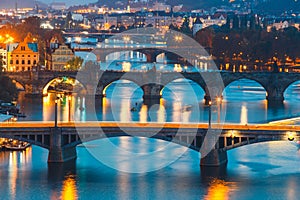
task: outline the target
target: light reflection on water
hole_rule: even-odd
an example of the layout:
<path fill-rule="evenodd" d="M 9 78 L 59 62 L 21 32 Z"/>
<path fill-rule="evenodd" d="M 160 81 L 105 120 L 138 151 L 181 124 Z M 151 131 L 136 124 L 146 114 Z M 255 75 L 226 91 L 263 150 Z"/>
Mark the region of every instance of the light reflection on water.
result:
<path fill-rule="evenodd" d="M 156 121 L 179 122 L 200 122 L 204 123 L 208 122 L 208 108 L 203 104 L 204 91 L 195 83 L 190 81 L 182 80 L 171 83 L 166 86 L 162 93 L 163 98 L 160 100 L 159 105 L 154 106 L 148 105 L 143 103 L 143 92 L 138 86 L 133 83 L 128 81 L 122 82 L 115 82 L 108 87 L 106 91 L 106 97 L 102 99 L 96 99 L 96 105 L 94 109 L 90 103 L 90 100 L 76 96 L 72 96 L 70 100 L 65 96 L 58 106 L 58 120 L 65 121 L 71 120 L 82 121 L 97 120 L 93 117 L 92 112 L 95 108 L 98 121 Z M 257 83 L 246 80 L 241 81 L 236 81 L 225 89 L 222 102 L 219 106 L 212 110 L 212 119 L 216 122 L 225 117 L 225 121 L 231 123 L 262 123 L 275 120 L 299 116 L 300 108 L 297 103 L 297 98 L 300 94 L 295 92 L 295 86 L 291 86 L 286 92 L 286 101 L 281 104 L 271 105 L 265 99 L 265 92 Z M 20 98 L 21 107 L 21 111 L 28 115 L 28 117 L 20 120 L 43 120 L 45 121 L 54 120 L 54 101 L 55 97 L 52 93 L 45 97 L 42 102 L 36 99 L 24 99 L 27 101 L 22 101 L 25 97 Z M 260 91 L 257 95 L 257 90 Z"/>
<path fill-rule="evenodd" d="M 26 152 L 0 152 L 0 199 L 119 199 L 261 199 L 297 199 L 297 192 L 300 185 L 300 153 L 297 147 L 289 142 L 270 142 L 241 147 L 228 152 L 229 162 L 226 169 L 211 170 L 203 169 L 199 170 L 199 154 L 191 150 L 186 151 L 184 155 L 175 162 L 160 170 L 142 174 L 128 174 L 114 170 L 97 161 L 84 147 L 77 147 L 78 159 L 69 166 L 48 166 L 46 161 L 48 151 L 35 146 L 30 147 Z M 114 101 L 111 96 L 114 85 L 107 90 L 108 96 L 98 103 L 99 107 L 96 107 L 98 119 L 107 120 L 119 119 L 141 121 L 171 121 L 194 120 L 207 121 L 207 111 L 203 105 L 202 100 L 204 93 L 194 84 L 197 93 L 198 102 L 190 101 L 188 93 L 184 88 L 185 83 L 181 84 L 169 85 L 170 90 L 165 90 L 159 107 L 152 109 L 142 103 L 141 92 L 122 86 L 120 93 L 117 88 L 115 93 L 120 101 Z M 255 100 L 252 93 L 250 100 L 246 100 L 249 96 L 249 92 L 239 91 L 233 84 L 233 88 L 227 88 L 222 105 L 222 107 L 227 106 L 226 121 L 239 123 L 268 121 L 277 118 L 283 118 L 299 114 L 298 102 L 292 98 L 280 105 L 270 105 L 260 96 Z M 147 160 L 147 157 L 141 158 L 140 162 L 134 162 L 123 157 L 121 152 L 113 151 L 104 148 L 108 141 L 125 150 L 140 153 L 152 152 L 163 149 L 168 143 L 159 140 L 129 137 L 104 139 L 85 144 L 100 151 L 108 159 L 114 160 L 124 168 L 144 167 L 143 165 L 160 164 L 160 160 Z M 32 114 L 23 120 L 53 120 L 54 110 L 53 97 L 49 95 L 50 100 L 43 101 L 30 99 L 20 106 L 26 114 Z M 71 106 L 71 119 L 80 120 L 90 120 L 88 100 L 72 97 Z M 159 159 L 168 159 L 172 153 L 182 151 L 186 148 L 172 143 L 166 151 L 160 151 Z M 59 106 L 62 112 L 58 119 L 69 120 L 69 106 L 67 101 L 62 101 Z M 138 102 L 138 112 L 130 112 L 130 108 Z M 126 91 L 135 91 L 130 99 L 126 97 Z M 191 111 L 182 109 L 187 105 L 193 106 Z M 201 113 L 196 116 L 194 110 L 198 106 Z M 132 86 L 131 82 L 125 86 Z M 179 101 L 180 97 L 186 101 Z M 117 109 L 115 114 L 112 109 Z M 170 94 L 175 92 L 176 96 Z M 84 109 L 79 109 L 83 105 Z"/>

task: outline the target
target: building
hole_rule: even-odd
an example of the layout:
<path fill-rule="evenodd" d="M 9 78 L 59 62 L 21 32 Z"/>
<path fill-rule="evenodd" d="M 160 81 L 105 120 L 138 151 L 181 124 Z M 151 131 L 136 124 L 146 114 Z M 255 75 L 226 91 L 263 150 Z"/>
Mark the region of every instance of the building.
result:
<path fill-rule="evenodd" d="M 66 4 L 62 2 L 54 2 L 50 4 L 51 9 L 56 10 L 65 10 L 66 8 Z"/>
<path fill-rule="evenodd" d="M 23 42 L 10 44 L 7 45 L 7 70 L 10 71 L 16 72 L 21 71 L 29 71 L 33 70 L 33 68 L 37 66 L 39 61 L 39 56 L 38 47 L 37 43 L 30 43 L 25 40 Z"/>
<path fill-rule="evenodd" d="M 173 16 L 163 15 L 156 15 L 152 13 L 148 13 L 145 19 L 145 26 L 147 26 L 151 25 L 156 28 L 159 28 L 168 29 L 170 25 L 176 22 L 174 18 L 171 17 Z"/>
<path fill-rule="evenodd" d="M 121 18 L 121 22 L 123 26 L 127 28 L 133 25 L 135 21 L 135 19 L 134 15 L 130 15 L 128 14 L 126 15 L 122 15 Z"/>
<path fill-rule="evenodd" d="M 0 47 L 0 62 L 2 62 L 2 67 L 3 69 L 1 70 L 6 71 L 7 71 L 7 50 L 4 48 Z"/>
<path fill-rule="evenodd" d="M 273 23 L 273 24 L 268 26 L 267 29 L 268 32 L 271 32 L 272 28 L 275 28 L 277 30 L 281 30 L 289 27 L 289 22 L 287 21 L 279 21 L 281 22 Z"/>
<path fill-rule="evenodd" d="M 95 18 L 95 28 L 98 30 L 108 30 L 113 26 L 115 26 L 116 27 L 118 23 L 118 18 L 115 16 L 104 15 L 100 15 L 96 20 Z"/>
<path fill-rule="evenodd" d="M 58 44 L 56 39 L 55 42 L 50 42 L 50 47 L 49 52 L 47 55 L 47 59 L 46 66 L 48 70 L 61 71 L 65 70 L 68 61 L 72 60 L 75 56 L 74 57 L 74 52 L 65 44 Z"/>
<path fill-rule="evenodd" d="M 170 12 L 171 10 L 171 6 L 169 5 L 164 4 L 166 3 L 156 2 L 155 2 L 152 8 L 152 11 L 161 11 Z"/>
<path fill-rule="evenodd" d="M 203 28 L 203 24 L 200 18 L 198 17 L 197 17 L 193 25 L 193 36 L 195 36 L 197 32 Z"/>
<path fill-rule="evenodd" d="M 203 28 L 204 28 L 215 25 L 221 26 L 226 24 L 227 20 L 226 19 L 223 15 L 218 16 L 220 17 L 213 18 L 210 16 L 207 17 L 207 19 L 203 19 L 203 17 L 201 20 L 203 24 Z"/>

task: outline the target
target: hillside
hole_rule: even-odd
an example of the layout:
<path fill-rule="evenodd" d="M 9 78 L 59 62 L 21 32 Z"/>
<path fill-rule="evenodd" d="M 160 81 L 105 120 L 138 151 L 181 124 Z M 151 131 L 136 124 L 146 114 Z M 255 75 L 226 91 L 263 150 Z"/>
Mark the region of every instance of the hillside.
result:
<path fill-rule="evenodd" d="M 254 4 L 254 9 L 261 11 L 278 12 L 282 12 L 288 10 L 300 11 L 300 0 L 235 0 L 235 1 L 231 3 L 244 2 L 256 2 L 255 6 Z M 222 5 L 229 5 L 229 0 L 165 0 L 166 3 L 172 5 L 172 6 L 177 5 L 183 4 L 186 8 L 191 9 L 208 9 L 212 7 L 219 7 Z M 120 0 L 116 1 L 106 0 L 98 0 L 97 5 L 102 6 L 102 5 L 113 6 L 127 5 L 128 0 Z M 149 0 L 149 1 L 148 5 L 152 5 L 156 0 Z"/>
<path fill-rule="evenodd" d="M 300 1 L 292 0 L 267 0 L 264 2 L 259 3 L 256 7 L 257 10 L 262 11 L 266 11 L 274 13 L 282 13 L 283 11 L 287 11 L 292 10 L 298 12 L 300 12 Z"/>

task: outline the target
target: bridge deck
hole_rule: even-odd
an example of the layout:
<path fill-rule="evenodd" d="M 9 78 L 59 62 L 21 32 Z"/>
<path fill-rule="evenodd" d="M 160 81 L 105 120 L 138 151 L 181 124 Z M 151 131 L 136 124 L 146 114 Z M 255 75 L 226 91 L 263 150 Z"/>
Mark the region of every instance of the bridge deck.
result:
<path fill-rule="evenodd" d="M 59 122 L 58 127 L 66 128 L 71 127 L 80 127 L 82 128 L 87 127 L 91 128 L 102 127 L 108 127 L 131 128 L 140 128 L 149 129 L 153 128 L 188 129 L 208 129 L 208 123 L 173 123 L 169 122 L 165 123 L 159 123 L 151 122 L 147 123 L 133 122 Z M 212 124 L 211 127 L 212 129 L 233 130 L 241 130 L 275 131 L 273 130 L 280 131 L 300 131 L 300 125 L 295 125 L 259 124 L 245 124 L 247 125 L 239 124 Z M 54 127 L 54 122 L 50 121 L 49 122 L 31 121 L 24 122 L 6 122 L 0 123 L 0 128 L 45 128 Z"/>

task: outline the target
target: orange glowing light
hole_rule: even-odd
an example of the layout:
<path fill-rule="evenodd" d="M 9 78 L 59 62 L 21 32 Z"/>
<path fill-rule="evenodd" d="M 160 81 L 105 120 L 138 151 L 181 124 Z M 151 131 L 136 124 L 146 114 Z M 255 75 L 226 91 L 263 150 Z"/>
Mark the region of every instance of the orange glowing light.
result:
<path fill-rule="evenodd" d="M 63 183 L 62 190 L 62 195 L 61 199 L 64 200 L 74 200 L 78 199 L 76 183 L 75 178 L 72 176 L 67 176 Z"/>
<path fill-rule="evenodd" d="M 208 192 L 204 199 L 207 200 L 228 200 L 229 198 L 230 189 L 228 185 L 225 181 L 216 179 L 218 180 L 213 180 L 210 185 L 208 189 Z"/>

